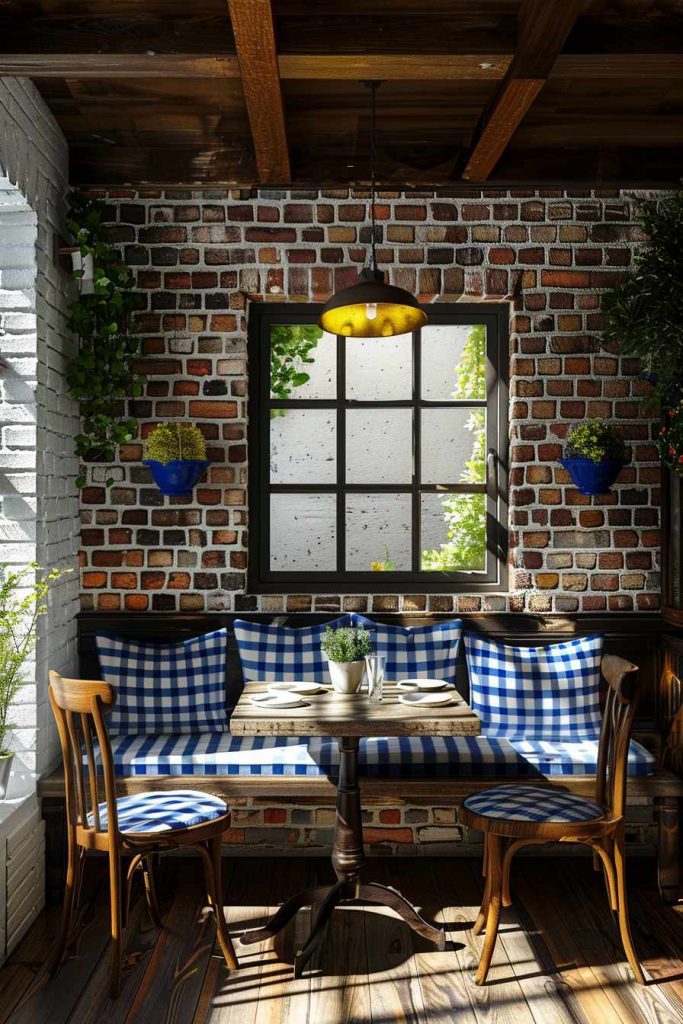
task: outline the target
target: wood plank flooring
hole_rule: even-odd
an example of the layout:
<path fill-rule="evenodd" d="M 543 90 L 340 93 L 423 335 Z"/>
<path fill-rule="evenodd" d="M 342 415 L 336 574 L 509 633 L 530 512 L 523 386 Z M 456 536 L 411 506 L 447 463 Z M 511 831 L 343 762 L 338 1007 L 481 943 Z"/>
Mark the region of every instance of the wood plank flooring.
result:
<path fill-rule="evenodd" d="M 450 943 L 442 953 L 414 934 L 388 909 L 351 906 L 336 912 L 324 946 L 305 977 L 293 982 L 290 967 L 310 925 L 312 910 L 303 910 L 280 937 L 259 947 L 239 945 L 239 936 L 265 919 L 281 900 L 305 885 L 331 881 L 329 860 L 248 858 L 225 860 L 226 914 L 240 960 L 240 970 L 229 975 L 217 949 L 211 912 L 205 907 L 198 861 L 167 859 L 160 882 L 166 927 L 162 932 L 151 924 L 138 886 L 130 916 L 121 995 L 115 1002 L 109 998 L 108 896 L 102 860 L 89 861 L 77 939 L 68 959 L 52 979 L 43 967 L 60 917 L 55 907 L 45 911 L 0 971 L 0 1024 L 395 1024 L 634 1024 L 678 1024 L 683 1018 L 683 909 L 660 904 L 648 862 L 630 864 L 631 912 L 635 943 L 652 981 L 643 988 L 631 980 L 598 876 L 587 858 L 517 858 L 513 871 L 514 906 L 505 912 L 488 985 L 479 988 L 472 982 L 481 941 L 470 934 L 481 894 L 480 863 L 467 859 L 371 859 L 365 876 L 403 890 L 429 920 L 444 925 Z"/>

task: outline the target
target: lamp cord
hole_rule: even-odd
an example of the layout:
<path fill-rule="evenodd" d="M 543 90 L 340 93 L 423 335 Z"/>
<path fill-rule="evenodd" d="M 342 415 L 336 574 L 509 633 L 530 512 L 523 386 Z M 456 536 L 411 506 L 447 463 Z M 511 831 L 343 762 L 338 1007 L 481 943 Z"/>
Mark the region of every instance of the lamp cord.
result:
<path fill-rule="evenodd" d="M 371 148 L 370 152 L 371 160 L 371 268 L 373 272 L 377 270 L 375 235 L 376 222 L 375 217 L 376 185 L 376 91 L 380 82 L 374 80 L 370 82 L 371 98 Z"/>

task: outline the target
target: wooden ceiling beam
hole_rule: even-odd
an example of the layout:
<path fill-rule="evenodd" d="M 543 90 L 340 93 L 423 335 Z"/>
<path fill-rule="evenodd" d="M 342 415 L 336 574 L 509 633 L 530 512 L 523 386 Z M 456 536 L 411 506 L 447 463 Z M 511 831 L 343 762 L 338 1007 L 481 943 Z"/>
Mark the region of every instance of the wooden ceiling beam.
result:
<path fill-rule="evenodd" d="M 0 76 L 25 77 L 40 79 L 113 79 L 200 78 L 240 78 L 240 68 L 236 55 L 157 54 L 135 53 L 106 54 L 100 53 L 41 53 L 0 53 Z"/>
<path fill-rule="evenodd" d="M 270 0 L 227 0 L 233 29 L 243 88 L 251 129 L 258 171 L 262 184 L 287 184 L 291 179 L 291 174 L 285 125 L 284 107 L 281 89 L 272 10 Z"/>
<path fill-rule="evenodd" d="M 506 76 L 481 121 L 462 176 L 466 180 L 486 182 L 504 152 L 516 130 L 541 90 L 577 19 L 584 10 L 586 0 L 525 0 L 519 12 L 517 51 Z"/>

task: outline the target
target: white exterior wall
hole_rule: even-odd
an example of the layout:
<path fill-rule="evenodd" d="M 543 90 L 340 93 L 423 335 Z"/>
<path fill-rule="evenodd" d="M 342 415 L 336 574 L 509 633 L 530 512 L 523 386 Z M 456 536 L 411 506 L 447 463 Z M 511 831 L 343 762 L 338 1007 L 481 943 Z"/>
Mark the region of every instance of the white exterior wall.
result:
<path fill-rule="evenodd" d="M 77 463 L 71 451 L 78 422 L 76 405 L 66 397 L 62 372 L 76 344 L 65 324 L 74 286 L 68 274 L 54 266 L 55 236 L 64 236 L 65 197 L 68 185 L 68 152 L 64 137 L 33 84 L 25 80 L 0 80 L 0 355 L 4 365 L 0 366 L 0 561 L 18 567 L 35 560 L 42 567 L 77 567 L 78 532 Z M 30 667 L 12 719 L 20 725 L 9 740 L 16 753 L 8 800 L 0 805 L 0 959 L 15 945 L 43 903 L 43 832 L 35 796 L 35 778 L 53 766 L 58 758 L 58 742 L 47 699 L 47 667 L 75 672 L 78 583 L 76 571 L 53 588 L 46 615 L 41 618 L 35 665 Z"/>

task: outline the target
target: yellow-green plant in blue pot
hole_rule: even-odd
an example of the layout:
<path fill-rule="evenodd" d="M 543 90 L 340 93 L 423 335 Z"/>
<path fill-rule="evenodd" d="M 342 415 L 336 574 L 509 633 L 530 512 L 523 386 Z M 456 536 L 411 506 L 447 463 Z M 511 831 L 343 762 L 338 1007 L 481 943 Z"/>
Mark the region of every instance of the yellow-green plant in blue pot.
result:
<path fill-rule="evenodd" d="M 623 440 L 617 430 L 604 420 L 595 418 L 573 427 L 569 432 L 566 439 L 565 457 L 559 461 L 569 473 L 572 480 L 583 495 L 597 495 L 607 493 L 615 482 L 622 467 L 627 464 Z"/>
<path fill-rule="evenodd" d="M 148 436 L 145 447 L 145 457 L 143 464 L 149 468 L 156 484 L 165 496 L 188 497 L 210 464 L 206 457 L 206 441 L 200 429 L 194 424 L 180 423 L 158 424 Z"/>

